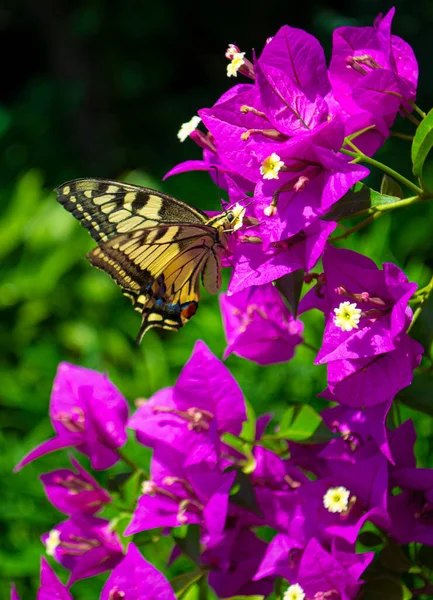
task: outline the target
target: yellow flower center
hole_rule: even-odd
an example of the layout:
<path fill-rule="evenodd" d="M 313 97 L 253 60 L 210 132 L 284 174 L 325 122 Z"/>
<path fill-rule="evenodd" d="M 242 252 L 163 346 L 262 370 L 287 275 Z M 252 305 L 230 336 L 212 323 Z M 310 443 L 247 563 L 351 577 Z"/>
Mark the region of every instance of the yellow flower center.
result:
<path fill-rule="evenodd" d="M 269 157 L 265 158 L 260 168 L 260 172 L 264 179 L 278 179 L 279 175 L 278 174 L 280 170 L 284 165 L 280 158 L 276 153 L 272 153 Z"/>
<path fill-rule="evenodd" d="M 340 513 L 345 512 L 348 508 L 349 501 L 350 491 L 345 488 L 341 486 L 334 488 L 330 488 L 326 493 L 323 498 L 323 502 L 324 506 L 329 512 L 336 513 Z"/>
<path fill-rule="evenodd" d="M 351 303 L 348 301 L 344 302 L 340 303 L 339 307 L 334 309 L 334 315 L 335 313 L 334 321 L 335 325 L 340 328 L 344 331 L 350 331 L 357 328 L 360 320 L 362 310 L 357 307 L 356 303 Z"/>
<path fill-rule="evenodd" d="M 283 596 L 283 600 L 304 600 L 305 598 L 305 593 L 302 587 L 298 584 L 294 584 L 289 586 L 289 587 L 286 591 Z"/>
<path fill-rule="evenodd" d="M 245 52 L 235 52 L 237 53 L 233 53 L 231 62 L 227 65 L 227 76 L 230 77 L 237 77 L 237 73 L 240 68 L 244 63 L 245 61 L 244 60 Z"/>
<path fill-rule="evenodd" d="M 243 218 L 245 214 L 245 207 L 242 206 L 238 203 L 236 203 L 230 210 L 234 218 L 232 222 L 231 227 L 232 231 L 236 231 L 242 227 L 243 225 Z"/>
<path fill-rule="evenodd" d="M 60 533 L 58 530 L 54 529 L 49 532 L 49 533 L 48 537 L 45 542 L 47 556 L 53 556 L 57 547 L 60 545 Z"/>

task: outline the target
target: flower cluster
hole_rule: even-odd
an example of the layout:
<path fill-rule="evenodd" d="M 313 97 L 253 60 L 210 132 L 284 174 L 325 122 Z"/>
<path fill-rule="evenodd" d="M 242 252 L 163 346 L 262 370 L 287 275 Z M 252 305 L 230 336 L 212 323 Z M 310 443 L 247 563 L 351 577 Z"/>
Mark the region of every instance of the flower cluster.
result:
<path fill-rule="evenodd" d="M 100 594 L 103 600 L 158 598 L 174 599 L 174 593 L 164 576 L 145 560 L 132 541 L 134 534 L 159 528 L 167 533 L 185 525 L 199 527 L 200 541 L 194 561 L 218 597 L 269 595 L 277 578 L 287 580 L 285 598 L 355 598 L 364 572 L 375 556 L 373 552 L 357 552 L 355 546 L 359 533 L 367 521 L 378 529 L 385 545 L 390 537 L 402 544 L 416 542 L 433 545 L 433 525 L 429 517 L 433 482 L 432 470 L 416 468 L 413 448 L 416 436 L 410 420 L 393 431 L 383 427 L 390 458 L 386 457 L 377 443 L 366 408 L 340 405 L 323 411 L 323 426 L 329 430 L 328 442 L 300 444 L 281 434 L 278 445 L 266 431 L 270 417 L 261 417 L 253 425 L 254 436 L 245 439 L 241 434 L 248 418 L 243 393 L 225 365 L 213 355 L 204 343 L 199 341 L 174 386 L 162 389 L 142 404 L 127 421 L 123 418 L 124 400 L 104 375 L 67 364 L 60 365 L 53 388 L 51 410 L 62 402 L 62 419 L 66 421 L 80 410 L 80 433 L 70 445 L 92 458 L 100 443 L 96 435 L 84 448 L 82 438 L 108 427 L 113 435 L 105 440 L 105 449 L 116 453 L 119 439 L 125 439 L 127 426 L 135 432 L 137 442 L 153 450 L 149 475 L 139 472 L 142 482 L 130 522 L 124 532 L 128 545 L 124 549 L 114 523 L 95 515 L 114 500 L 73 457 L 71 469 L 61 469 L 40 476 L 50 503 L 69 517 L 41 537 L 47 553 L 71 573 L 66 587 L 57 579 L 46 560 L 42 560 L 40 597 L 72 598 L 69 588 L 76 581 L 106 571 L 112 571 Z M 174 538 L 173 561 L 186 549 Z M 265 528 L 273 534 L 266 543 L 259 533 Z M 37 457 L 52 450 L 47 443 L 39 449 Z M 35 453 L 23 462 L 36 459 Z"/>
<path fill-rule="evenodd" d="M 310 272 L 322 255 L 336 222 L 323 219 L 353 186 L 368 175 L 368 169 L 352 158 L 353 139 L 365 156 L 371 156 L 385 141 L 398 113 L 405 115 L 413 109 L 418 75 L 418 68 L 412 49 L 401 39 L 391 33 L 394 8 L 384 17 L 379 17 L 372 27 L 341 27 L 334 31 L 332 55 L 328 69 L 322 47 L 314 37 L 302 30 L 284 25 L 273 37 L 268 39 L 261 55 L 250 60 L 232 43 L 226 53 L 229 63 L 227 72 L 230 77 L 246 76 L 252 83 L 238 83 L 221 96 L 211 108 L 204 108 L 179 132 L 182 140 L 188 136 L 203 149 L 203 160 L 188 161 L 173 168 L 167 176 L 191 170 L 207 170 L 218 184 L 227 190 L 230 203 L 241 203 L 258 225 L 236 233 L 229 264 L 233 267 L 227 295 L 221 302 L 228 346 L 226 355 L 233 352 L 262 364 L 289 359 L 301 326 L 289 325 L 292 321 L 268 284 L 301 269 Z M 261 329 L 258 343 L 255 332 L 263 319 L 268 324 Z M 402 339 L 399 356 L 408 345 Z M 354 302 L 348 302 L 349 311 L 357 309 Z M 259 360 L 257 347 L 261 347 Z"/>

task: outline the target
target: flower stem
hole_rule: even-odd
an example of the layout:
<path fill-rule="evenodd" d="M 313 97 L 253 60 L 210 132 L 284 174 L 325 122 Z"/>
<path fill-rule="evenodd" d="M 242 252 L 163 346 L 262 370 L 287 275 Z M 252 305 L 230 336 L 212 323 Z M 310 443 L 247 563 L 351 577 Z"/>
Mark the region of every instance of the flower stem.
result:
<path fill-rule="evenodd" d="M 390 167 L 366 155 L 356 147 L 350 139 L 345 138 L 345 143 L 351 147 L 353 151 L 342 148 L 340 151 L 345 154 L 381 170 L 413 191 L 418 196 L 422 196 L 423 190 L 415 184 Z"/>
<path fill-rule="evenodd" d="M 317 354 L 319 351 L 320 350 L 313 345 L 309 343 L 304 340 L 302 343 L 302 345 L 309 349 L 313 352 Z"/>
<path fill-rule="evenodd" d="M 133 461 L 126 455 L 122 452 L 124 451 L 119 448 L 118 447 L 115 451 L 123 462 L 131 468 L 134 472 L 141 473 L 144 477 L 148 478 L 147 477 L 146 473 Z"/>
<path fill-rule="evenodd" d="M 402 111 L 405 118 L 406 118 L 418 127 L 420 123 L 410 112 L 404 109 Z M 421 113 L 424 115 L 425 117 L 425 113 Z M 413 105 L 414 107 L 415 109 L 415 105 Z"/>
<path fill-rule="evenodd" d="M 409 206 L 427 199 L 423 197 L 417 195 L 402 199 L 392 203 L 380 205 L 373 207 L 373 210 L 381 213 L 390 211 L 399 208 Z"/>
<path fill-rule="evenodd" d="M 427 117 L 426 116 L 426 113 L 421 109 L 413 102 L 409 102 L 409 103 L 418 114 L 423 118 Z"/>
<path fill-rule="evenodd" d="M 418 290 L 415 294 L 415 298 L 419 296 L 423 297 L 422 301 L 424 301 L 430 294 L 433 289 L 433 275 L 429 283 L 424 287 Z"/>
<path fill-rule="evenodd" d="M 413 326 L 416 321 L 421 313 L 422 310 L 425 303 L 429 297 L 433 289 L 433 275 L 431 279 L 427 285 L 416 292 L 413 298 L 413 302 L 419 303 L 419 305 L 414 312 L 412 320 L 407 331 L 409 333 Z"/>
<path fill-rule="evenodd" d="M 357 212 L 351 215 L 352 218 L 365 216 L 368 217 L 353 227 L 352 228 L 348 228 L 338 223 L 338 226 L 344 230 L 343 234 L 334 237 L 329 240 L 332 242 L 342 239 L 346 239 L 350 234 L 359 230 L 368 225 L 384 213 L 400 208 L 406 207 L 418 203 L 425 202 L 431 200 L 433 196 L 431 192 L 427 192 L 421 196 L 417 195 L 384 204 L 375 205 Z M 345 215 L 343 219 L 347 218 Z"/>
<path fill-rule="evenodd" d="M 405 134 L 399 132 L 395 132 L 391 131 L 390 134 L 393 138 L 394 137 L 406 140 L 413 141 L 414 137 L 413 135 Z"/>
<path fill-rule="evenodd" d="M 422 310 L 422 305 L 421 305 L 419 306 L 418 306 L 413 315 L 412 321 L 411 322 L 407 330 L 407 333 L 409 333 L 419 316 Z"/>
<path fill-rule="evenodd" d="M 375 212 L 365 219 L 356 225 L 350 228 L 347 228 L 344 233 L 338 236 L 331 238 L 330 241 L 333 242 L 340 240 L 345 239 L 354 232 L 358 231 L 366 226 L 371 223 L 383 214 L 382 212 Z"/>

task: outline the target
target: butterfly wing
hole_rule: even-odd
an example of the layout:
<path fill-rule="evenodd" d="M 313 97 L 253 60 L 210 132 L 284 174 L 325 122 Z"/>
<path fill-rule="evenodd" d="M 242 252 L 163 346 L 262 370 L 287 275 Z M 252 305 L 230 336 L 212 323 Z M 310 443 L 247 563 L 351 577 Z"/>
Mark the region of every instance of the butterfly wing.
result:
<path fill-rule="evenodd" d="M 88 231 L 96 242 L 106 242 L 114 236 L 129 231 L 157 226 L 161 223 L 181 223 L 204 224 L 209 219 L 204 213 L 169 195 L 145 187 L 103 179 L 78 179 L 63 184 L 56 189 L 58 202 L 64 206 Z"/>
<path fill-rule="evenodd" d="M 220 287 L 220 253 L 224 250 L 218 239 L 218 234 L 215 228 L 204 225 L 171 223 L 120 234 L 102 243 L 89 254 L 88 258 L 94 266 L 107 272 L 118 284 L 126 296 L 130 297 L 136 310 L 142 314 L 142 323 L 137 341 L 138 343 L 146 331 L 153 326 L 171 330 L 179 330 L 196 312 L 200 298 L 199 285 L 200 275 L 208 284 L 206 289 L 215 294 Z"/>

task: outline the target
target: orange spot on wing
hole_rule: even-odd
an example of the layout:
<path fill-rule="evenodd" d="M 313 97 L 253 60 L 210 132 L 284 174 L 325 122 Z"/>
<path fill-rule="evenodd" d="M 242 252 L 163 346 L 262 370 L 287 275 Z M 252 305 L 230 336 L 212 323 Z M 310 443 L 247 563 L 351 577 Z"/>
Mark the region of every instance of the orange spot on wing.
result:
<path fill-rule="evenodd" d="M 197 304 L 195 303 L 191 303 L 181 311 L 181 316 L 186 319 L 189 319 L 196 313 L 197 309 Z"/>

